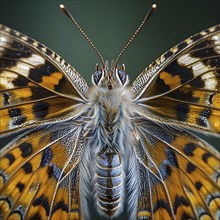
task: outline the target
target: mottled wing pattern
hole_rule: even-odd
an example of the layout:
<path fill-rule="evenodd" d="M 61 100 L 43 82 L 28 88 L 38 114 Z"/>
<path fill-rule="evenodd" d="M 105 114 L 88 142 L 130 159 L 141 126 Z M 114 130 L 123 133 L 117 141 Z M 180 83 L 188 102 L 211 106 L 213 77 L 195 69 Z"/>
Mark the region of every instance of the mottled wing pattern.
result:
<path fill-rule="evenodd" d="M 82 108 L 82 103 L 86 101 L 84 95 L 88 88 L 87 84 L 82 77 L 59 56 L 45 46 L 34 40 L 20 33 L 2 25 L 0 27 L 0 109 L 1 127 L 0 132 L 6 133 L 16 129 L 38 124 L 44 124 L 50 120 L 57 121 L 65 119 L 70 115 L 72 116 L 77 114 L 80 108 Z"/>
<path fill-rule="evenodd" d="M 146 69 L 136 80 L 133 85 L 133 90 L 136 102 L 140 105 L 143 111 L 143 116 L 152 118 L 155 120 L 163 123 L 176 124 L 187 127 L 202 129 L 208 132 L 213 132 L 220 133 L 220 120 L 216 120 L 220 118 L 220 26 L 217 25 L 191 37 L 182 42 L 163 55 Z"/>
<path fill-rule="evenodd" d="M 81 127 L 73 127 L 70 129 L 68 125 L 54 128 L 31 132 L 7 145 L 1 150 L 0 167 L 0 219 L 44 219 L 48 217 L 52 219 L 68 219 L 68 216 L 75 220 L 81 219 L 80 207 L 79 198 L 80 200 L 79 189 L 79 173 L 78 164 L 82 154 L 84 146 L 84 141 Z"/>
<path fill-rule="evenodd" d="M 43 219 L 47 218 L 54 219 L 69 219 L 78 220 L 82 218 L 80 206 L 79 181 L 79 177 L 80 173 L 78 165 L 84 148 L 84 132 L 82 128 L 82 124 L 81 113 L 86 105 L 86 99 L 83 94 L 89 89 L 84 80 L 77 72 L 55 53 L 40 43 L 22 34 L 7 27 L 0 25 L 0 118 L 1 122 L 0 137 L 0 219 Z"/>
<path fill-rule="evenodd" d="M 139 190 L 138 219 L 142 220 L 149 219 L 218 219 L 220 215 L 220 154 L 200 138 L 188 132 L 187 128 L 195 129 L 201 132 L 205 131 L 215 133 L 217 136 L 220 131 L 220 26 L 218 25 L 193 36 L 187 39 L 163 55 L 146 69 L 136 80 L 133 85 L 134 101 L 139 109 L 134 121 L 134 134 L 135 140 L 134 144 L 137 154 L 139 169 Z"/>
<path fill-rule="evenodd" d="M 138 215 L 138 219 L 162 219 L 217 219 L 220 215 L 220 154 L 205 142 L 199 138 L 186 132 L 167 128 L 146 122 L 141 125 L 137 131 L 135 147 L 137 152 L 139 167 L 140 181 Z M 151 130 L 148 129 L 150 124 Z"/>

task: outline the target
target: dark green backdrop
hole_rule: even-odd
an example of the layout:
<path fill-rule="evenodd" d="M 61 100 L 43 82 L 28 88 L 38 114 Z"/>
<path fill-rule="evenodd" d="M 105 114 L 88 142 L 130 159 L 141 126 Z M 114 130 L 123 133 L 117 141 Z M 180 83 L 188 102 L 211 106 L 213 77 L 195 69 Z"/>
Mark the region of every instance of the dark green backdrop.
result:
<path fill-rule="evenodd" d="M 152 3 L 157 3 L 158 7 L 156 12 L 145 26 L 143 30 L 126 52 L 120 61 L 125 63 L 127 72 L 130 74 L 131 81 L 148 65 L 155 59 L 173 46 L 191 35 L 216 24 L 220 22 L 220 1 L 173 1 L 100 1 L 40 1 L 0 0 L 0 22 L 25 34 L 39 41 L 55 51 L 74 67 L 90 82 L 90 77 L 94 70 L 95 64 L 99 62 L 98 58 L 86 41 L 74 26 L 60 10 L 58 6 L 61 2 L 66 5 L 80 24 L 84 30 L 90 37 L 105 59 L 111 60 L 116 58 L 124 45 L 133 33 L 142 20 Z"/>
<path fill-rule="evenodd" d="M 191 35 L 216 24 L 220 22 L 220 1 L 205 0 L 201 1 L 194 0 L 176 1 L 168 1 L 164 0 L 156 1 L 147 0 L 139 1 L 81 1 L 56 1 L 52 0 L 48 1 L 42 1 L 0 0 L 0 23 L 15 29 L 37 40 L 46 45 L 60 55 L 78 71 L 82 74 L 85 79 L 90 83 L 91 75 L 94 71 L 95 64 L 100 61 L 89 45 L 70 21 L 61 12 L 58 7 L 60 3 L 65 4 L 102 54 L 104 58 L 109 60 L 116 59 L 120 51 L 142 20 L 152 3 L 157 3 L 158 7 L 156 12 L 145 26 L 143 30 L 123 56 L 119 63 L 125 63 L 127 72 L 130 75 L 131 81 L 148 65 L 163 53 L 173 46 Z M 219 149 L 220 147 L 219 139 L 215 138 L 209 138 L 209 141 Z"/>
<path fill-rule="evenodd" d="M 156 1 L 147 0 L 137 1 L 132 0 L 128 1 L 75 1 L 71 0 L 67 1 L 45 0 L 34 1 L 8 0 L 0 0 L 0 23 L 15 29 L 37 40 L 46 45 L 60 55 L 76 69 L 87 81 L 90 84 L 91 75 L 94 71 L 95 65 L 99 60 L 97 56 L 86 41 L 66 16 L 59 10 L 59 4 L 62 3 L 66 5 L 102 54 L 104 58 L 109 60 L 116 59 L 120 51 L 142 20 L 151 5 L 155 2 L 158 6 L 157 11 L 150 19 L 136 39 L 123 56 L 120 61 L 126 64 L 126 70 L 129 75 L 132 82 L 139 73 L 148 65 L 163 53 L 184 39 L 202 30 L 212 26 L 220 22 L 220 0 L 207 0 L 200 1 L 196 0 L 192 1 L 188 0 L 180 1 L 168 1 L 164 0 Z M 216 144 L 220 145 L 220 142 L 215 142 Z"/>

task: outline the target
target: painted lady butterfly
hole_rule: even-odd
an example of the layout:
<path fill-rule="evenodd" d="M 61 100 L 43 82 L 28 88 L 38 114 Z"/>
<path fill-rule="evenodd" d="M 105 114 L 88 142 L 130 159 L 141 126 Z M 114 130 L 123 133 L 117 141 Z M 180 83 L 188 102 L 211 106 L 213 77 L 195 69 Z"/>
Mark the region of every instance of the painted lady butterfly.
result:
<path fill-rule="evenodd" d="M 144 70 L 129 87 L 129 79 L 124 66 L 117 65 L 117 61 L 112 63 L 110 68 L 95 48 L 102 61 L 102 67 L 96 66 L 96 71 L 92 76 L 93 86 L 89 87 L 80 75 L 58 55 L 40 43 L 8 27 L 0 25 L 0 117 L 1 121 L 0 180 L 0 219 L 69 219 L 73 220 L 90 219 L 90 208 L 92 204 L 100 215 L 111 218 L 119 216 L 126 209 L 128 219 L 220 219 L 220 154 L 206 142 L 194 134 L 193 131 L 217 135 L 220 133 L 220 25 L 214 26 L 187 39 L 171 49 Z"/>

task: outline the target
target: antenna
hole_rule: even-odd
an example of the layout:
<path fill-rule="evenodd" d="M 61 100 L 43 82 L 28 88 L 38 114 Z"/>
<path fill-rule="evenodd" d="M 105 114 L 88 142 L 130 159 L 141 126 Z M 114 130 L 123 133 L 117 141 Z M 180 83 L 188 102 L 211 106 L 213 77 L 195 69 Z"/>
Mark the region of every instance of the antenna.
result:
<path fill-rule="evenodd" d="M 148 11 L 142 22 L 136 30 L 134 34 L 132 36 L 128 42 L 121 51 L 116 60 L 115 65 L 116 66 L 118 62 L 118 61 L 122 55 L 125 51 L 130 45 L 135 38 L 142 29 L 147 20 L 150 18 L 153 13 L 154 12 L 155 12 L 157 5 L 155 4 L 154 3 Z"/>
<path fill-rule="evenodd" d="M 67 8 L 64 8 L 66 7 L 62 4 L 60 4 L 60 8 L 64 13 L 66 16 L 70 18 L 70 21 L 71 19 L 77 28 L 85 38 L 87 41 L 91 46 L 97 54 L 99 57 L 102 63 L 103 67 L 105 67 L 105 63 L 103 58 L 101 54 L 95 46 L 90 39 L 81 28 L 78 23 L 73 17 L 72 15 Z"/>

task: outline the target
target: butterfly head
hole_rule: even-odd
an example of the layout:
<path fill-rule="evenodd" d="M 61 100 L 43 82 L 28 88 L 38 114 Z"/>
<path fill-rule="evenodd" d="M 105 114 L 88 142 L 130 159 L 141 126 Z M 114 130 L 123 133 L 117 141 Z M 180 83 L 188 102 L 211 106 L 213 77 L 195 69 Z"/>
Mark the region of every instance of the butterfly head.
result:
<path fill-rule="evenodd" d="M 106 88 L 110 90 L 114 88 L 116 88 L 124 86 L 128 84 L 129 80 L 129 78 L 125 71 L 125 66 L 123 63 L 121 66 L 117 65 L 117 67 L 114 62 L 115 61 L 112 61 L 111 68 L 109 68 L 108 61 L 106 61 L 104 66 L 102 67 L 100 67 L 97 63 L 96 66 L 96 70 L 94 74 L 92 76 L 92 80 L 93 84 L 99 87 Z"/>

